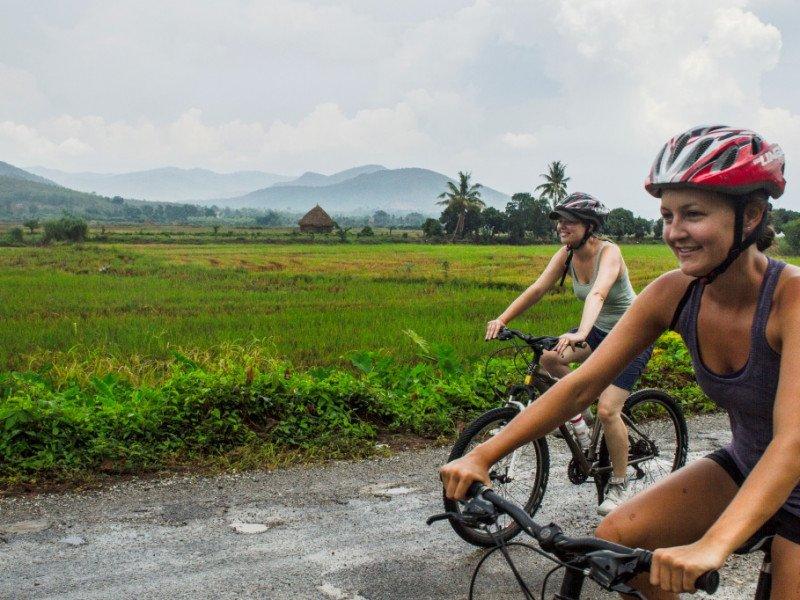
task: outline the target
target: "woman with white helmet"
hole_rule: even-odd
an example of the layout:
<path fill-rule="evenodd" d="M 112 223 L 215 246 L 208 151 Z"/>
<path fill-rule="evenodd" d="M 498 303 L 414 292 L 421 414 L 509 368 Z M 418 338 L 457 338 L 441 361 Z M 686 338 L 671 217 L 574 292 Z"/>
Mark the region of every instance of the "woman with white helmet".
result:
<path fill-rule="evenodd" d="M 677 257 L 681 268 L 661 276 L 643 291 L 597 352 L 513 420 L 503 431 L 461 459 L 443 466 L 440 473 L 449 497 L 462 498 L 472 480 L 489 483 L 487 468 L 511 450 L 546 433 L 570 415 L 582 410 L 634 357 L 671 326 L 681 334 L 690 352 L 698 382 L 705 393 L 729 413 L 733 441 L 725 448 L 689 464 L 638 495 L 605 518 L 598 529 L 599 536 L 631 546 L 655 549 L 651 573 L 636 584 L 648 598 L 675 598 L 676 592 L 691 591 L 698 575 L 721 566 L 727 557 L 759 530 L 776 534 L 772 546 L 772 598 L 800 599 L 800 435 L 800 269 L 769 258 L 763 251 L 772 243 L 772 233 L 767 224 L 770 197 L 779 198 L 785 188 L 783 151 L 752 131 L 721 126 L 693 128 L 669 140 L 657 156 L 644 187 L 661 201 L 665 240 Z"/>
<path fill-rule="evenodd" d="M 578 192 L 570 195 L 555 207 L 549 216 L 557 222 L 557 231 L 562 245 L 538 279 L 509 305 L 501 315 L 487 324 L 486 340 L 495 338 L 500 330 L 534 304 L 560 279 L 562 285 L 567 274 L 571 276 L 573 292 L 584 304 L 581 320 L 577 327 L 562 335 L 554 349 L 543 354 L 541 364 L 553 376 L 559 378 L 569 373 L 571 363 L 582 362 L 596 349 L 637 297 L 629 281 L 628 272 L 619 247 L 597 235 L 608 213 L 607 208 L 598 200 L 588 194 Z M 648 362 L 651 352 L 650 347 L 633 360 L 619 376 L 599 395 L 598 416 L 602 422 L 613 471 L 605 490 L 604 501 L 598 507 L 598 514 L 606 515 L 624 501 L 627 486 L 628 436 L 621 412 L 630 391 Z M 580 427 L 582 418 L 580 413 L 571 420 Z"/>

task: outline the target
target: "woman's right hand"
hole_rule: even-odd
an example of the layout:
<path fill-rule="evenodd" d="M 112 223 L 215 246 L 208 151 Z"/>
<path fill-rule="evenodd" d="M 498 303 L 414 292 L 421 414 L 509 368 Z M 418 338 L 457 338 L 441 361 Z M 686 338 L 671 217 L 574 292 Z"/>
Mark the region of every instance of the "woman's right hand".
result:
<path fill-rule="evenodd" d="M 447 498 L 458 500 L 464 499 L 471 483 L 479 481 L 491 487 L 488 465 L 485 465 L 478 455 L 473 451 L 462 457 L 448 463 L 440 468 L 439 474 L 445 490 Z"/>
<path fill-rule="evenodd" d="M 495 318 L 497 319 L 492 320 L 487 323 L 487 326 L 485 338 L 486 341 L 493 339 L 497 337 L 499 332 L 502 328 L 506 327 L 506 323 L 505 323 L 499 318 Z"/>

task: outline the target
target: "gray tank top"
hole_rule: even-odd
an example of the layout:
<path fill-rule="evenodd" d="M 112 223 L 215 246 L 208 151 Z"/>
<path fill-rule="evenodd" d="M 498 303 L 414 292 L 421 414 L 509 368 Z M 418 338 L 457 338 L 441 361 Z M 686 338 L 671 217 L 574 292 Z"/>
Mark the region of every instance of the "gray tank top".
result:
<path fill-rule="evenodd" d="M 623 268 L 622 272 L 614 283 L 605 300 L 598 316 L 594 324 L 598 329 L 608 333 L 631 305 L 636 296 L 629 279 L 627 269 Z M 603 244 L 596 257 L 592 275 L 590 281 L 585 284 L 579 282 L 571 262 L 570 267 L 570 274 L 572 281 L 573 292 L 578 299 L 585 301 L 595 282 L 598 272 L 601 255 L 607 244 Z"/>
<path fill-rule="evenodd" d="M 695 286 L 678 318 L 676 329 L 681 335 L 689 350 L 698 384 L 709 398 L 728 412 L 732 434 L 732 442 L 726 448 L 741 471 L 746 477 L 763 454 L 773 435 L 773 407 L 776 395 L 780 368 L 780 355 L 769 346 L 766 337 L 766 327 L 771 308 L 774 291 L 785 263 L 769 259 L 768 266 L 761 285 L 757 306 L 751 328 L 751 340 L 748 358 L 743 368 L 737 372 L 722 376 L 712 372 L 703 364 L 698 347 L 697 330 L 697 321 L 704 285 L 701 281 Z M 792 492 L 783 508 L 800 516 L 800 484 Z"/>

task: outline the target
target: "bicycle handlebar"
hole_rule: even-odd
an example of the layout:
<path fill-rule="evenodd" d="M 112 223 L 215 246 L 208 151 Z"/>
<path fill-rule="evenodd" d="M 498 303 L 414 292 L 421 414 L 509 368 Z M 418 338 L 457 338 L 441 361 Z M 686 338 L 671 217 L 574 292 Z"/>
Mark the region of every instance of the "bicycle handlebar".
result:
<path fill-rule="evenodd" d="M 635 575 L 649 571 L 652 561 L 652 552 L 638 548 L 634 549 L 597 538 L 572 538 L 565 535 L 557 525 L 540 526 L 520 507 L 499 495 L 490 488 L 479 482 L 475 482 L 470 486 L 467 496 L 470 500 L 466 512 L 472 503 L 476 503 L 480 514 L 476 518 L 488 520 L 493 516 L 486 513 L 486 506 L 481 506 L 481 502 L 487 502 L 503 513 L 507 514 L 527 533 L 536 539 L 542 549 L 563 559 L 581 557 L 586 558 L 590 566 L 589 576 L 609 589 L 616 585 L 623 584 Z M 719 584 L 719 575 L 717 571 L 710 571 L 701 575 L 695 582 L 695 588 L 712 595 L 717 589 Z"/>
<path fill-rule="evenodd" d="M 501 341 L 506 341 L 516 337 L 524 342 L 536 351 L 540 352 L 544 350 L 552 350 L 558 342 L 559 337 L 547 336 L 543 336 L 535 337 L 518 330 L 502 327 L 498 332 L 497 339 Z M 579 347 L 586 346 L 586 341 L 575 344 Z"/>

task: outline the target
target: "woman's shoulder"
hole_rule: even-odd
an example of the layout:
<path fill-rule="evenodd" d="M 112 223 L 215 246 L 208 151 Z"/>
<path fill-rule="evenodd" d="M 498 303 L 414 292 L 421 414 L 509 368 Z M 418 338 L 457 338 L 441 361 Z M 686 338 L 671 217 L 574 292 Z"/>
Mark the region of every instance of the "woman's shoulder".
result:
<path fill-rule="evenodd" d="M 638 295 L 661 301 L 665 305 L 673 307 L 679 302 L 691 283 L 695 278 L 685 274 L 679 269 L 675 269 L 661 275 L 646 286 L 646 288 Z"/>
<path fill-rule="evenodd" d="M 613 262 L 617 263 L 623 260 L 623 256 L 619 246 L 609 240 L 601 240 L 597 248 L 597 253 L 599 256 L 601 262 Z"/>
<path fill-rule="evenodd" d="M 776 286 L 773 297 L 773 301 L 777 310 L 781 312 L 790 311 L 793 315 L 800 312 L 800 267 L 790 264 L 786 264 L 782 271 Z"/>

